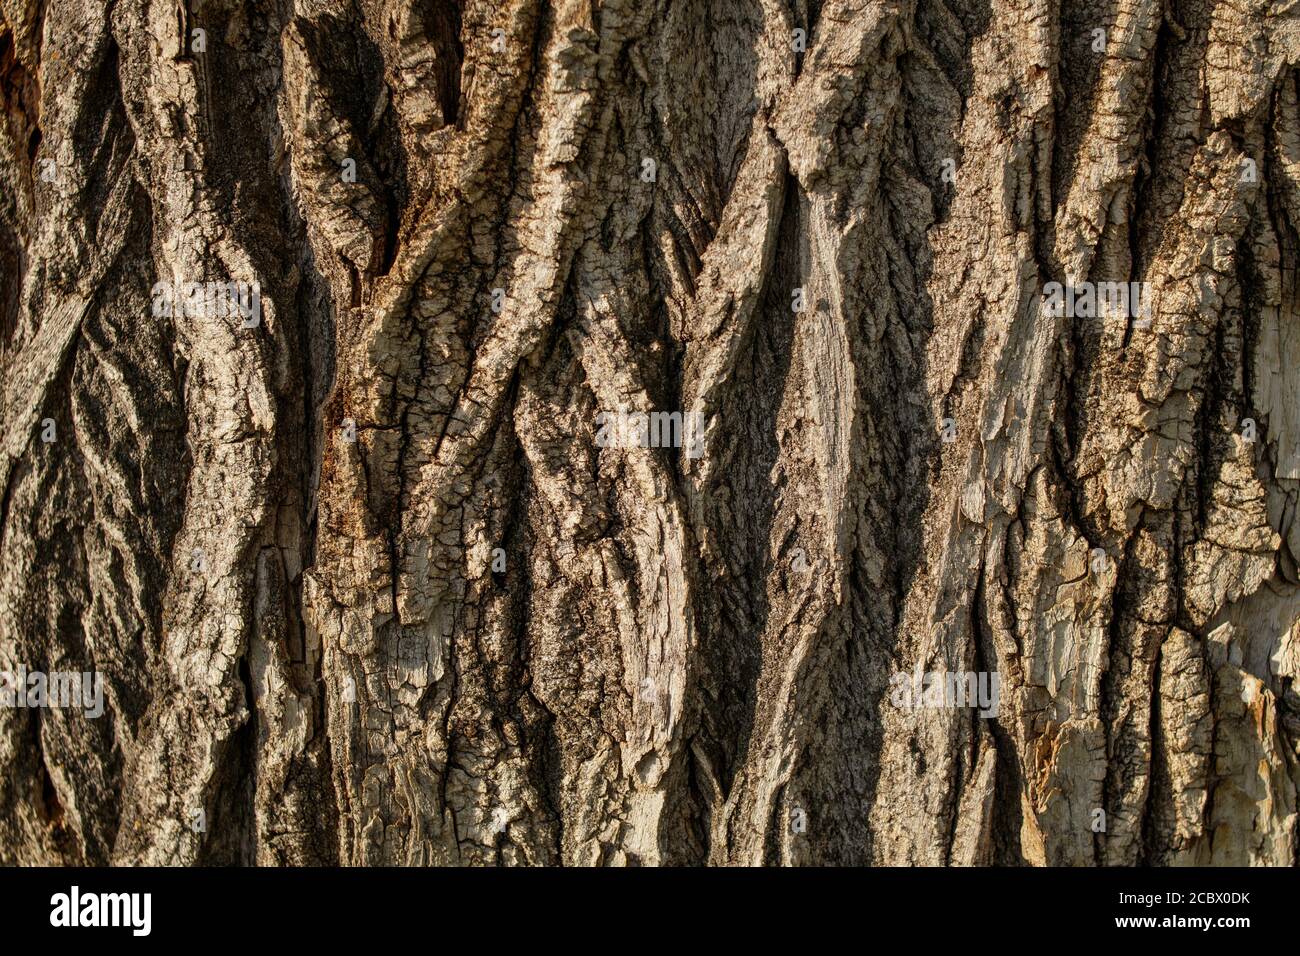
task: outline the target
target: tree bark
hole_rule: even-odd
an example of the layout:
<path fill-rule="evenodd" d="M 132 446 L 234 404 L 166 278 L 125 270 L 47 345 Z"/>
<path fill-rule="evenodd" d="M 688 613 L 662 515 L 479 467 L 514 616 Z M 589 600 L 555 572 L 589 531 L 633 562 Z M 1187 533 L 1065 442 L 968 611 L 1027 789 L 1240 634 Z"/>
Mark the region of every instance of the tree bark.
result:
<path fill-rule="evenodd" d="M 1272 2 L 977 0 L 0 0 L 0 668 L 102 674 L 104 716 L 64 707 L 0 707 L 0 862 L 25 864 L 1104 865 L 1297 865 L 1300 715 L 1300 288 L 1300 12 Z M 1150 314 L 1068 315 L 1043 307 L 1049 284 L 1140 283 Z M 601 414 L 698 413 L 703 434 L 671 442 L 601 440 Z M 997 711 L 898 700 L 933 674 L 997 676 Z M 257 284 L 261 320 L 166 302 L 168 290 L 203 282 Z"/>

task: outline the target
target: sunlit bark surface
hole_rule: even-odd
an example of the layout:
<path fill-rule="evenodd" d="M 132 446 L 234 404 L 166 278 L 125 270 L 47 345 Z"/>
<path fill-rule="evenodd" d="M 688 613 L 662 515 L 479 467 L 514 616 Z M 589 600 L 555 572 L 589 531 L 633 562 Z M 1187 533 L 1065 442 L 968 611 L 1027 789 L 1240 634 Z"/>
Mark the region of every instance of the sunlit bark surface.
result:
<path fill-rule="evenodd" d="M 0 670 L 99 674 L 104 708 L 0 706 L 0 863 L 745 865 L 1296 865 L 1300 721 L 1300 318 L 1300 7 L 1263 0 L 548 0 L 0 0 Z M 189 283 L 244 283 L 240 307 L 186 295 Z M 952 676 L 998 694 L 985 708 L 943 693 Z M 636 413 L 683 424 L 644 441 Z M 1067 308 L 1044 307 L 1052 282 L 1069 292 Z"/>

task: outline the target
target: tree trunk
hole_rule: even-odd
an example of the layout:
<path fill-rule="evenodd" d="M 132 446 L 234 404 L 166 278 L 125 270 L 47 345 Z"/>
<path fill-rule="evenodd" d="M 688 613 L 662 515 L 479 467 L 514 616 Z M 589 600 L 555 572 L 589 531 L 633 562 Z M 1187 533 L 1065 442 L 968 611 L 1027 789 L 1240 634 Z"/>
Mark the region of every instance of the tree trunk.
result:
<path fill-rule="evenodd" d="M 74 864 L 1297 864 L 1300 715 L 1300 287 L 1300 12 L 1273 3 L 1005 0 L 0 0 L 0 377 L 0 669 L 100 674 L 104 708 L 0 706 L 0 862 Z M 1053 282 L 1069 291 L 1126 282 L 1121 309 L 1049 304 Z M 188 283 L 243 283 L 239 308 Z"/>

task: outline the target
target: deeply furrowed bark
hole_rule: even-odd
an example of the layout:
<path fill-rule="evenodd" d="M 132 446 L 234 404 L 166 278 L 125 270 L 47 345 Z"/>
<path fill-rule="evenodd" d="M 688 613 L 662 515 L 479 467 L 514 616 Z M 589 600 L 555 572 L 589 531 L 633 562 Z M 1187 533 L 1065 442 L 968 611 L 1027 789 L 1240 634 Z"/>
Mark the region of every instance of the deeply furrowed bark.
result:
<path fill-rule="evenodd" d="M 1300 722 L 1300 287 L 1300 10 L 1267 1 L 1080 0 L 554 0 L 0 0 L 0 669 L 101 673 L 105 710 L 0 706 L 0 862 L 91 864 L 815 864 L 1296 865 Z M 618 410 L 701 413 L 698 448 L 607 447 L 597 417 Z M 1151 318 L 1056 316 L 1042 304 L 1048 283 L 1143 283 Z M 896 705 L 897 674 L 997 674 L 998 710 Z M 261 321 L 157 307 L 159 284 L 257 282 Z"/>

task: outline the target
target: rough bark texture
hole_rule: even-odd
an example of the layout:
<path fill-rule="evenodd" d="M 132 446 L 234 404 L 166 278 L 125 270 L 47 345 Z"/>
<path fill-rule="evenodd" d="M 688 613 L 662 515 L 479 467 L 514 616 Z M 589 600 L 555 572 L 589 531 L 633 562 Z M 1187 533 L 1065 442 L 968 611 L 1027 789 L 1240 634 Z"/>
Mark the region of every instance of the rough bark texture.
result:
<path fill-rule="evenodd" d="M 0 0 L 0 669 L 98 671 L 105 682 L 102 718 L 65 708 L 0 708 L 0 862 L 105 864 L 1296 864 L 1300 653 L 1300 246 L 1300 6 L 1256 0 Z M 597 414 L 615 409 L 701 411 L 704 450 L 601 446 Z M 916 671 L 998 673 L 998 716 L 961 707 L 901 708 L 891 700 L 891 676 Z M 1056 317 L 1041 306 L 1046 283 L 1146 282 L 1153 319 Z M 152 312 L 156 282 L 258 281 L 262 320 Z"/>

